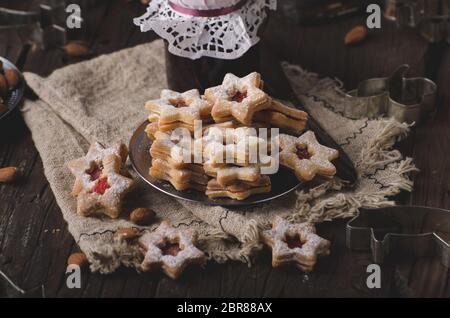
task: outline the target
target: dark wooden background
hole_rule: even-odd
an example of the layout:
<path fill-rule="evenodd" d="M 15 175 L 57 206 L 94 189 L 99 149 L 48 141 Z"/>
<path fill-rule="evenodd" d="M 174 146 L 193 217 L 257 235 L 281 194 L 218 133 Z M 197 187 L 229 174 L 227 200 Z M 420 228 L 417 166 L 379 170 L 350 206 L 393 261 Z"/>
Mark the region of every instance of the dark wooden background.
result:
<path fill-rule="evenodd" d="M 307 277 L 292 268 L 272 269 L 270 265 L 270 254 L 266 252 L 259 256 L 251 269 L 241 263 L 209 264 L 205 270 L 191 269 L 176 282 L 158 273 L 141 275 L 125 269 L 108 276 L 83 272 L 81 289 L 68 290 L 64 281 L 67 256 L 78 249 L 69 232 L 44 175 L 42 164 L 29 131 L 17 111 L 8 121 L 0 122 L 0 166 L 19 166 L 25 173 L 23 180 L 15 185 L 0 185 L 0 269 L 30 295 L 40 296 L 43 284 L 46 297 L 300 297 L 380 297 L 385 296 L 450 297 L 449 272 L 434 259 L 404 259 L 382 266 L 382 289 L 370 290 L 366 287 L 366 266 L 372 262 L 368 253 L 352 253 L 345 249 L 345 220 L 326 223 L 319 226 L 319 233 L 332 241 L 332 255 L 320 261 L 315 271 Z M 353 47 L 344 47 L 343 38 L 348 29 L 365 21 L 363 14 L 321 26 L 303 27 L 290 25 L 278 14 L 273 14 L 263 42 L 263 73 L 265 79 L 280 96 L 285 90 L 285 83 L 279 80 L 278 60 L 289 60 L 321 75 L 339 77 L 350 90 L 362 79 L 390 74 L 399 64 L 408 63 L 412 66 L 411 75 L 425 75 L 437 81 L 439 88 L 438 112 L 413 131 L 407 140 L 398 145 L 405 155 L 412 156 L 421 171 L 416 175 L 414 190 L 411 194 L 404 193 L 396 197 L 400 204 L 416 204 L 450 209 L 449 186 L 450 164 L 450 48 L 444 44 L 429 45 L 413 29 L 399 30 L 385 22 L 381 30 L 373 32 L 364 44 Z M 142 34 L 130 21 L 145 11 L 139 1 L 112 0 L 103 1 L 83 13 L 88 31 L 85 36 L 96 56 L 156 39 L 152 33 Z M 16 63 L 22 70 L 47 75 L 55 69 L 81 60 L 67 57 L 61 49 L 43 51 L 28 43 L 26 34 L 15 31 L 0 31 L 0 55 Z M 31 8 L 38 1 L 0 1 L 0 5 L 7 3 L 17 8 Z M 0 296 L 15 296 L 14 292 L 0 279 Z"/>

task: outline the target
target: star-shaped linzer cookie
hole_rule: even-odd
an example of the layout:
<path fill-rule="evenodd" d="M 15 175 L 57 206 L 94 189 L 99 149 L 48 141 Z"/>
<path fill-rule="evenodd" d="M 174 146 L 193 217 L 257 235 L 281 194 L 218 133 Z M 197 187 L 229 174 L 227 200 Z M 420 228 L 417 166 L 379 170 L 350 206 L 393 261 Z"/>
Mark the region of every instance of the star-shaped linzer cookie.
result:
<path fill-rule="evenodd" d="M 127 159 L 128 155 L 128 150 L 126 144 L 118 144 L 108 148 L 103 147 L 99 142 L 93 142 L 85 156 L 71 161 L 68 164 L 69 169 L 76 178 L 73 188 L 72 193 L 75 197 L 79 194 L 85 185 L 92 181 L 92 179 L 96 179 L 101 172 L 102 160 L 106 157 L 114 154 L 121 159 L 121 164 L 120 169 Z"/>
<path fill-rule="evenodd" d="M 192 230 L 178 230 L 172 227 L 169 222 L 163 221 L 157 229 L 153 232 L 144 234 L 139 240 L 139 244 L 145 256 L 140 269 L 145 272 L 162 269 L 167 275 L 173 279 L 178 278 L 187 267 L 194 264 L 203 266 L 206 262 L 206 257 L 204 253 L 195 246 L 197 239 L 197 233 Z"/>
<path fill-rule="evenodd" d="M 123 163 L 126 159 L 125 149 L 120 145 L 106 149 L 97 144 L 93 144 L 86 156 L 69 162 L 69 168 L 76 178 L 74 189 L 74 194 L 77 198 L 77 214 L 84 216 L 88 216 L 94 214 L 104 214 L 112 218 L 116 218 L 120 215 L 123 198 L 134 186 L 134 181 L 120 174 L 120 171 Z M 116 153 L 121 154 L 120 149 L 122 149 L 122 156 L 118 156 Z"/>
<path fill-rule="evenodd" d="M 330 242 L 320 237 L 316 234 L 314 225 L 310 223 L 290 224 L 283 218 L 276 216 L 273 221 L 271 230 L 262 231 L 262 239 L 272 250 L 272 267 L 278 267 L 284 265 L 293 264 L 305 272 L 311 272 L 316 264 L 318 257 L 329 255 L 330 251 Z"/>
<path fill-rule="evenodd" d="M 249 125 L 252 121 L 254 112 L 269 108 L 271 103 L 271 98 L 265 93 L 261 89 L 263 85 L 260 74 L 253 72 L 242 79 L 232 74 L 227 74 L 224 78 L 222 85 L 210 88 L 205 91 L 205 97 L 214 104 L 211 112 L 213 119 L 217 122 L 223 122 L 234 118 L 244 125 Z"/>
<path fill-rule="evenodd" d="M 280 164 L 289 168 L 294 171 L 298 179 L 302 181 L 310 181 L 317 175 L 328 178 L 334 176 L 336 172 L 336 167 L 330 162 L 339 156 L 339 152 L 336 150 L 319 144 L 313 132 L 312 131 L 308 131 L 299 137 L 296 137 L 284 134 L 279 134 L 279 139 L 280 151 L 279 156 L 280 160 Z"/>
<path fill-rule="evenodd" d="M 149 110 L 153 116 L 159 116 L 158 122 L 160 126 L 167 124 L 178 123 L 184 123 L 193 126 L 195 120 L 200 120 L 210 115 L 212 104 L 201 96 L 198 90 L 195 89 L 182 93 L 175 92 L 167 89 L 161 92 L 161 99 L 148 101 L 145 106 L 147 110 Z"/>

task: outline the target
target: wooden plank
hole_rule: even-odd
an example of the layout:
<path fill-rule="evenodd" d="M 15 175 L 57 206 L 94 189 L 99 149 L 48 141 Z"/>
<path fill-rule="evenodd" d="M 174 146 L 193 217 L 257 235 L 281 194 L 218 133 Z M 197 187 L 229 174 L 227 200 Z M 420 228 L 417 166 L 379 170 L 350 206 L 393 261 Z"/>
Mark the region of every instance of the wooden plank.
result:
<path fill-rule="evenodd" d="M 33 256 L 33 252 L 42 224 L 43 218 L 41 217 L 48 206 L 52 205 L 52 200 L 49 196 L 48 184 L 43 176 L 42 169 L 37 168 L 41 163 L 37 152 L 32 143 L 30 134 L 17 110 L 7 121 L 2 122 L 0 138 L 0 166 L 19 166 L 25 175 L 20 182 L 10 185 L 4 184 L 0 186 L 0 202 L 5 203 L 0 206 L 0 250 L 5 262 L 0 266 L 16 283 L 21 284 L 23 279 L 23 269 Z M 3 45 L 1 54 L 13 62 L 19 61 L 23 52 L 24 43 L 15 31 L 0 34 Z"/>
<path fill-rule="evenodd" d="M 286 27 L 278 27 L 284 23 L 275 17 L 268 28 L 268 42 L 282 59 L 298 64 L 310 71 L 317 72 L 321 75 L 336 76 L 343 81 L 345 87 L 350 88 L 355 87 L 359 81 L 373 77 L 385 76 L 402 63 L 407 63 L 411 65 L 411 74 L 424 75 L 426 71 L 426 58 L 429 45 L 412 30 L 398 30 L 389 25 L 387 29 L 383 26 L 383 32 L 372 34 L 366 42 L 360 45 L 352 47 L 347 47 L 342 43 L 345 32 L 353 26 L 362 22 L 362 17 L 356 17 L 335 23 L 312 27 L 291 26 L 292 32 L 286 33 Z M 402 148 L 406 148 L 405 153 L 412 152 L 413 137 L 402 143 Z M 273 82 L 279 90 L 283 90 L 282 83 Z M 286 50 L 290 42 L 296 50 Z M 403 196 L 408 200 L 409 195 L 404 192 Z M 408 51 L 407 46 L 415 49 Z M 387 275 L 393 277 L 393 271 Z M 293 38 L 292 34 L 299 34 Z M 268 69 L 273 70 L 271 65 Z"/>
<path fill-rule="evenodd" d="M 126 281 L 122 291 L 121 296 L 125 298 L 137 298 L 139 295 L 140 290 L 142 285 L 147 283 L 148 279 L 145 275 L 139 275 L 135 273 L 130 273 L 127 277 Z M 144 293 L 147 295 L 153 295 L 154 293 L 154 289 L 153 291 Z"/>
<path fill-rule="evenodd" d="M 356 47 L 344 47 L 342 40 L 345 31 L 362 21 L 360 16 L 337 23 L 315 27 L 293 27 L 292 32 L 286 34 L 275 27 L 269 29 L 269 40 L 273 42 L 272 46 L 282 58 L 301 65 L 308 70 L 327 75 L 334 75 L 342 80 L 347 88 L 355 87 L 359 81 L 371 77 L 384 76 L 397 66 L 406 62 L 412 66 L 411 75 L 424 75 L 436 78 L 439 72 L 448 74 L 449 65 L 441 67 L 442 46 L 430 46 L 413 30 L 396 30 L 391 25 L 382 28 L 382 33 L 372 34 L 366 42 Z M 433 119 L 429 120 L 415 129 L 407 140 L 401 143 L 400 148 L 405 155 L 413 156 L 417 165 L 422 171 L 417 175 L 414 194 L 403 193 L 395 198 L 400 202 L 414 204 L 442 207 L 448 207 L 448 197 L 446 193 L 445 180 L 448 173 L 448 163 L 442 158 L 448 158 L 450 154 L 448 149 L 450 145 L 447 133 L 449 125 L 448 107 L 443 107 L 441 97 L 441 112 Z M 435 269 L 439 268 L 435 262 L 421 260 L 416 266 L 411 262 L 403 263 L 398 266 L 397 272 L 407 285 L 421 295 L 434 295 L 443 289 L 440 282 L 445 281 L 446 271 L 432 271 L 428 267 Z M 294 51 L 285 49 L 289 41 L 294 42 L 297 49 Z M 448 82 L 439 85 L 448 88 Z M 436 155 L 429 157 L 430 150 Z M 274 24 L 279 24 L 280 20 L 275 20 Z M 292 38 L 292 34 L 300 35 Z M 414 46 L 414 50 L 406 49 Z"/>
<path fill-rule="evenodd" d="M 284 19 L 276 14 L 271 16 L 269 24 L 263 37 L 281 59 L 300 65 L 309 71 L 318 73 L 321 77 L 325 76 L 342 80 L 346 88 L 353 89 L 361 81 L 369 78 L 386 76 L 392 73 L 395 68 L 402 64 L 407 63 L 411 66 L 411 75 L 423 75 L 425 71 L 424 64 L 424 58 L 428 49 L 428 43 L 412 28 L 397 29 L 393 24 L 384 21 L 380 31 L 370 31 L 370 36 L 362 44 L 355 46 L 344 46 L 344 36 L 349 30 L 356 25 L 365 23 L 365 15 L 359 15 L 331 23 L 315 26 L 300 26 L 287 24 Z"/>
<path fill-rule="evenodd" d="M 162 274 L 158 273 L 146 273 L 141 276 L 139 276 L 139 280 L 134 282 L 130 280 L 126 283 L 130 286 L 127 286 L 128 289 L 132 288 L 132 284 L 135 283 L 134 287 L 138 292 L 137 297 L 142 298 L 153 298 L 156 292 L 157 292 L 158 284 L 159 280 L 162 278 Z"/>
<path fill-rule="evenodd" d="M 126 275 L 121 271 L 107 277 L 99 274 L 92 274 L 87 271 L 83 272 L 82 279 L 82 286 L 81 290 L 71 290 L 66 287 L 64 274 L 67 256 L 77 249 L 69 232 L 63 233 L 65 239 L 70 242 L 70 246 L 65 246 L 65 252 L 58 256 L 48 271 L 53 274 L 47 278 L 46 288 L 48 296 L 71 297 L 77 297 L 82 296 L 87 297 L 110 296 L 118 297 L 123 296 L 122 289 L 128 294 L 137 294 L 141 283 L 142 276 L 137 275 L 133 272 Z M 87 23 L 87 30 L 85 33 L 85 38 L 90 44 L 95 55 L 112 52 L 125 46 L 127 39 L 127 34 L 131 34 L 134 27 L 129 21 L 129 17 L 136 15 L 142 10 L 142 5 L 127 3 L 125 4 L 121 1 L 117 0 L 106 3 L 108 5 L 98 6 L 90 9 L 89 14 L 85 15 L 85 23 Z M 76 58 L 69 58 L 63 55 L 62 60 L 63 65 L 81 60 Z M 51 72 L 53 68 L 47 68 L 45 75 Z"/>
<path fill-rule="evenodd" d="M 123 48 L 127 46 L 131 35 L 136 28 L 130 21 L 130 17 L 138 15 L 143 9 L 142 5 L 135 3 L 125 3 L 119 0 L 109 1 L 107 6 L 99 7 L 95 7 L 96 13 L 89 12 L 86 21 L 89 25 L 86 33 L 88 41 L 95 56 L 112 52 Z M 58 285 L 57 295 L 61 297 L 67 296 L 100 297 L 121 297 L 131 295 L 138 295 L 141 285 L 144 284 L 144 290 L 148 286 L 140 281 L 146 276 L 138 275 L 133 271 L 119 270 L 118 272 L 111 275 L 106 276 L 98 274 L 86 273 L 83 276 L 82 288 L 78 291 L 70 290 L 63 284 Z M 71 63 L 78 59 L 69 59 Z"/>
<path fill-rule="evenodd" d="M 23 47 L 24 43 L 20 40 L 16 31 L 0 31 L 0 43 L 3 43 L 0 47 L 0 56 L 2 56 L 14 63 L 19 59 L 20 54 Z"/>
<path fill-rule="evenodd" d="M 61 241 L 54 239 L 63 232 L 55 230 L 65 228 L 59 209 L 55 203 L 53 195 L 43 174 L 42 164 L 32 141 L 31 136 L 22 119 L 18 114 L 7 124 L 17 128 L 17 138 L 7 138 L 0 146 L 10 150 L 0 152 L 8 157 L 1 165 L 17 165 L 25 170 L 25 176 L 16 193 L 12 192 L 15 187 L 6 185 L 0 192 L 1 200 L 10 204 L 10 208 L 0 214 L 8 218 L 8 222 L 0 222 L 5 228 L 0 232 L 4 234 L 2 241 L 2 254 L 12 260 L 7 269 L 10 273 L 12 278 L 24 289 L 30 289 L 42 284 L 42 280 L 49 269 L 49 246 L 60 247 Z M 41 56 L 34 70 L 38 71 L 51 66 L 56 67 L 60 64 L 55 64 L 56 56 L 52 54 L 46 54 L 45 58 Z M 43 242 L 44 238 L 48 242 L 54 242 L 48 245 Z M 29 69 L 29 60 L 24 69 Z"/>
<path fill-rule="evenodd" d="M 441 89 L 442 95 L 444 99 L 444 106 L 447 110 L 446 114 L 447 122 L 447 129 L 450 121 L 450 116 L 449 112 L 450 106 L 450 93 L 447 88 L 450 84 L 450 72 L 447 71 L 450 69 L 450 49 L 447 48 L 441 70 L 439 80 L 441 84 Z M 446 177 L 447 181 L 443 180 L 444 184 L 443 186 L 447 191 L 446 201 L 450 200 L 450 163 L 447 159 L 447 165 L 445 171 L 443 172 L 444 178 Z M 446 285 L 446 289 L 443 296 L 450 299 L 450 275 L 447 275 Z M 446 208 L 450 209 L 450 207 L 447 202 Z"/>
<path fill-rule="evenodd" d="M 450 49 L 446 48 L 443 54 L 439 53 L 443 58 L 441 62 L 433 66 L 436 73 L 436 80 L 439 88 L 438 109 L 437 113 L 425 123 L 417 127 L 414 149 L 414 158 L 417 165 L 421 170 L 415 180 L 415 186 L 411 200 L 412 204 L 450 209 L 449 183 L 450 175 L 450 135 L 450 94 L 448 90 L 450 83 Z M 411 289 L 415 291 L 415 295 L 421 297 L 449 297 L 448 288 L 450 277 L 448 270 L 440 264 L 439 259 L 425 259 L 417 261 L 411 269 L 408 282 Z"/>
<path fill-rule="evenodd" d="M 221 283 L 223 268 L 223 264 L 209 263 L 205 269 L 206 274 L 204 277 L 203 273 L 196 273 L 197 277 L 203 277 L 200 279 L 193 279 L 190 283 L 188 291 L 187 289 L 186 297 L 220 297 L 221 287 Z"/>
<path fill-rule="evenodd" d="M 289 101 L 295 105 L 299 109 L 306 111 L 306 110 L 293 90 L 291 85 L 287 77 L 284 73 L 279 62 L 279 58 L 273 54 L 272 50 L 265 45 L 263 45 L 261 54 L 264 61 L 261 71 L 264 79 L 266 88 L 269 94 L 280 99 Z M 308 129 L 312 130 L 317 137 L 318 141 L 322 144 L 335 149 L 339 151 L 340 157 L 333 161 L 337 171 L 336 176 L 348 182 L 349 185 L 355 185 L 357 181 L 357 173 L 354 164 L 342 148 L 319 123 L 316 118 L 309 116 L 308 121 Z"/>
<path fill-rule="evenodd" d="M 18 113 L 15 118 L 8 123 L 16 131 L 17 138 L 7 138 L 0 147 L 6 151 L 0 151 L 0 162 L 4 165 L 19 165 L 25 169 L 26 175 L 20 187 L 10 187 L 5 191 L 0 191 L 0 196 L 10 202 L 9 208 L 1 213 L 1 217 L 8 221 L 0 221 L 2 240 L 2 254 L 11 259 L 6 270 L 10 273 L 11 277 L 25 289 L 30 289 L 46 282 L 47 276 L 51 277 L 46 287 L 49 296 L 54 296 L 51 287 L 58 286 L 64 282 L 64 275 L 67 258 L 73 247 L 73 238 L 68 232 L 60 211 L 55 203 L 53 195 L 43 174 L 42 164 L 32 141 L 31 136 Z M 42 51 L 36 47 L 32 47 L 28 54 L 24 69 L 43 75 L 47 75 L 53 70 L 64 65 L 64 56 L 62 50 Z"/>
<path fill-rule="evenodd" d="M 192 268 L 175 283 L 160 273 L 136 275 L 133 270 L 122 270 L 107 276 L 83 272 L 81 290 L 70 290 L 65 287 L 65 271 L 67 256 L 77 249 L 57 206 L 43 174 L 41 163 L 26 126 L 18 115 L 9 127 L 8 135 L 0 134 L 0 165 L 19 165 L 25 169 L 25 181 L 17 185 L 0 185 L 0 202 L 7 202 L 0 206 L 0 267 L 24 288 L 31 289 L 44 282 L 48 296 L 93 297 L 169 297 L 241 296 L 292 297 L 325 296 L 374 297 L 402 294 L 394 289 L 394 268 L 388 265 L 383 268 L 382 290 L 372 291 L 365 288 L 365 268 L 371 261 L 370 255 L 363 253 L 349 253 L 344 244 L 344 221 L 326 223 L 319 226 L 319 233 L 333 242 L 332 255 L 320 261 L 315 271 L 306 276 L 293 269 L 272 269 L 270 265 L 270 253 L 266 250 L 251 269 L 240 263 L 208 264 L 205 270 Z M 397 31 L 389 27 L 381 33 L 375 33 L 363 45 L 350 48 L 343 46 L 342 38 L 346 31 L 363 20 L 359 17 L 317 27 L 291 27 L 275 16 L 266 32 L 270 45 L 281 58 L 302 65 L 309 70 L 318 72 L 322 75 L 339 76 L 350 89 L 361 79 L 387 74 L 400 63 L 407 62 L 412 65 L 413 74 L 433 73 L 432 68 L 426 69 L 427 61 L 433 58 L 427 55 L 428 45 L 412 30 Z M 449 100 L 446 96 L 445 108 L 430 122 L 416 130 L 416 139 L 408 147 L 425 170 L 418 176 L 417 185 L 410 201 L 449 207 L 444 175 L 449 175 L 450 166 L 442 163 L 448 154 Z M 137 32 L 130 19 L 144 11 L 142 5 L 114 0 L 88 11 L 87 18 L 91 30 L 87 35 L 95 54 L 108 53 L 123 47 L 154 40 L 155 34 Z M 435 263 L 419 260 L 408 272 L 409 286 L 418 296 L 450 295 L 448 277 Z M 32 49 L 29 53 L 24 69 L 47 75 L 55 68 L 78 60 L 65 58 L 60 51 L 42 52 Z M 0 52 L 13 60 L 20 54 L 22 46 L 14 41 Z M 436 150 L 436 156 L 429 162 L 430 147 Z M 446 56 L 445 69 L 450 69 L 450 58 Z M 448 87 L 448 79 L 444 79 L 440 87 Z M 439 76 L 448 77 L 448 73 L 441 71 Z M 449 93 L 442 89 L 443 96 Z M 283 89 L 275 85 L 276 91 Z"/>

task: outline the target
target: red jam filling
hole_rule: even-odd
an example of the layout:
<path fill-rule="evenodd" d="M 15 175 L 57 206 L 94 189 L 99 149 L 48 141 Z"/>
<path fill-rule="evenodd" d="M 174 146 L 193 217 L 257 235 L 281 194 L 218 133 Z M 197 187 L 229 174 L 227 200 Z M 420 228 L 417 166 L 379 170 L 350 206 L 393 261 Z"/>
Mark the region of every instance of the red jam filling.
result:
<path fill-rule="evenodd" d="M 231 99 L 232 101 L 240 103 L 241 102 L 247 97 L 247 92 L 243 92 L 243 93 L 239 91 L 237 91 Z"/>
<path fill-rule="evenodd" d="M 297 149 L 297 155 L 300 160 L 310 159 L 311 157 L 311 156 L 308 151 L 306 147 L 305 148 L 299 147 Z"/>
<path fill-rule="evenodd" d="M 295 237 L 287 237 L 285 241 L 289 248 L 291 249 L 298 248 L 302 248 L 303 244 L 298 236 L 293 236 Z"/>
<path fill-rule="evenodd" d="M 86 172 L 90 177 L 91 181 L 95 181 L 95 180 L 99 179 L 102 173 L 103 168 L 100 164 L 100 166 L 95 163 L 94 163 L 93 167 L 92 167 L 87 171 Z"/>
<path fill-rule="evenodd" d="M 167 243 L 162 247 L 161 248 L 162 254 L 165 255 L 177 256 L 177 254 L 183 249 L 181 249 L 179 244 L 177 243 Z"/>
<path fill-rule="evenodd" d="M 92 190 L 92 192 L 102 195 L 106 192 L 107 189 L 111 187 L 108 181 L 107 177 L 101 177 L 96 183 Z"/>
<path fill-rule="evenodd" d="M 188 106 L 185 101 L 181 99 L 176 99 L 178 100 L 170 100 L 170 104 L 175 107 L 178 108 L 186 107 Z"/>

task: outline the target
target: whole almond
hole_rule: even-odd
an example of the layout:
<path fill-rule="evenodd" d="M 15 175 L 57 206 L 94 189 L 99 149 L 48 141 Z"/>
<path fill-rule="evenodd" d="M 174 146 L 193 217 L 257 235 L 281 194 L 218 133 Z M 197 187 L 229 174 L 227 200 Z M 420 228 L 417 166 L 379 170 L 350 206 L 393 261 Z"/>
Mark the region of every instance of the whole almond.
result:
<path fill-rule="evenodd" d="M 4 105 L 2 100 L 1 99 L 0 97 L 0 115 L 8 110 L 8 108 Z"/>
<path fill-rule="evenodd" d="M 368 33 L 368 29 L 364 26 L 360 25 L 355 27 L 348 32 L 345 37 L 344 42 L 347 45 L 352 45 L 358 43 L 362 41 L 366 38 Z"/>
<path fill-rule="evenodd" d="M 82 57 L 90 55 L 92 53 L 89 47 L 86 42 L 80 41 L 73 41 L 68 43 L 64 46 L 64 50 L 69 56 L 76 57 Z"/>
<path fill-rule="evenodd" d="M 115 232 L 114 236 L 117 240 L 121 241 L 123 240 L 127 240 L 135 238 L 139 236 L 139 230 L 135 228 L 120 228 Z"/>
<path fill-rule="evenodd" d="M 18 86 L 20 80 L 19 73 L 14 69 L 9 69 L 5 71 L 5 75 L 4 75 L 8 84 L 9 89 L 12 90 Z"/>
<path fill-rule="evenodd" d="M 0 168 L 0 183 L 7 183 L 12 182 L 16 180 L 20 177 L 20 171 L 18 168 L 14 167 L 7 167 L 3 168 Z"/>
<path fill-rule="evenodd" d="M 130 220 L 134 223 L 138 225 L 147 225 L 151 224 L 154 220 L 156 216 L 155 212 L 153 210 L 146 208 L 136 208 L 138 209 L 133 210 L 130 215 Z"/>
<path fill-rule="evenodd" d="M 7 97 L 8 93 L 8 83 L 4 75 L 0 74 L 0 98 L 6 99 L 5 98 Z"/>
<path fill-rule="evenodd" d="M 81 268 L 88 265 L 89 263 L 89 262 L 85 254 L 81 252 L 77 252 L 70 255 L 67 262 L 68 265 L 77 265 Z"/>

